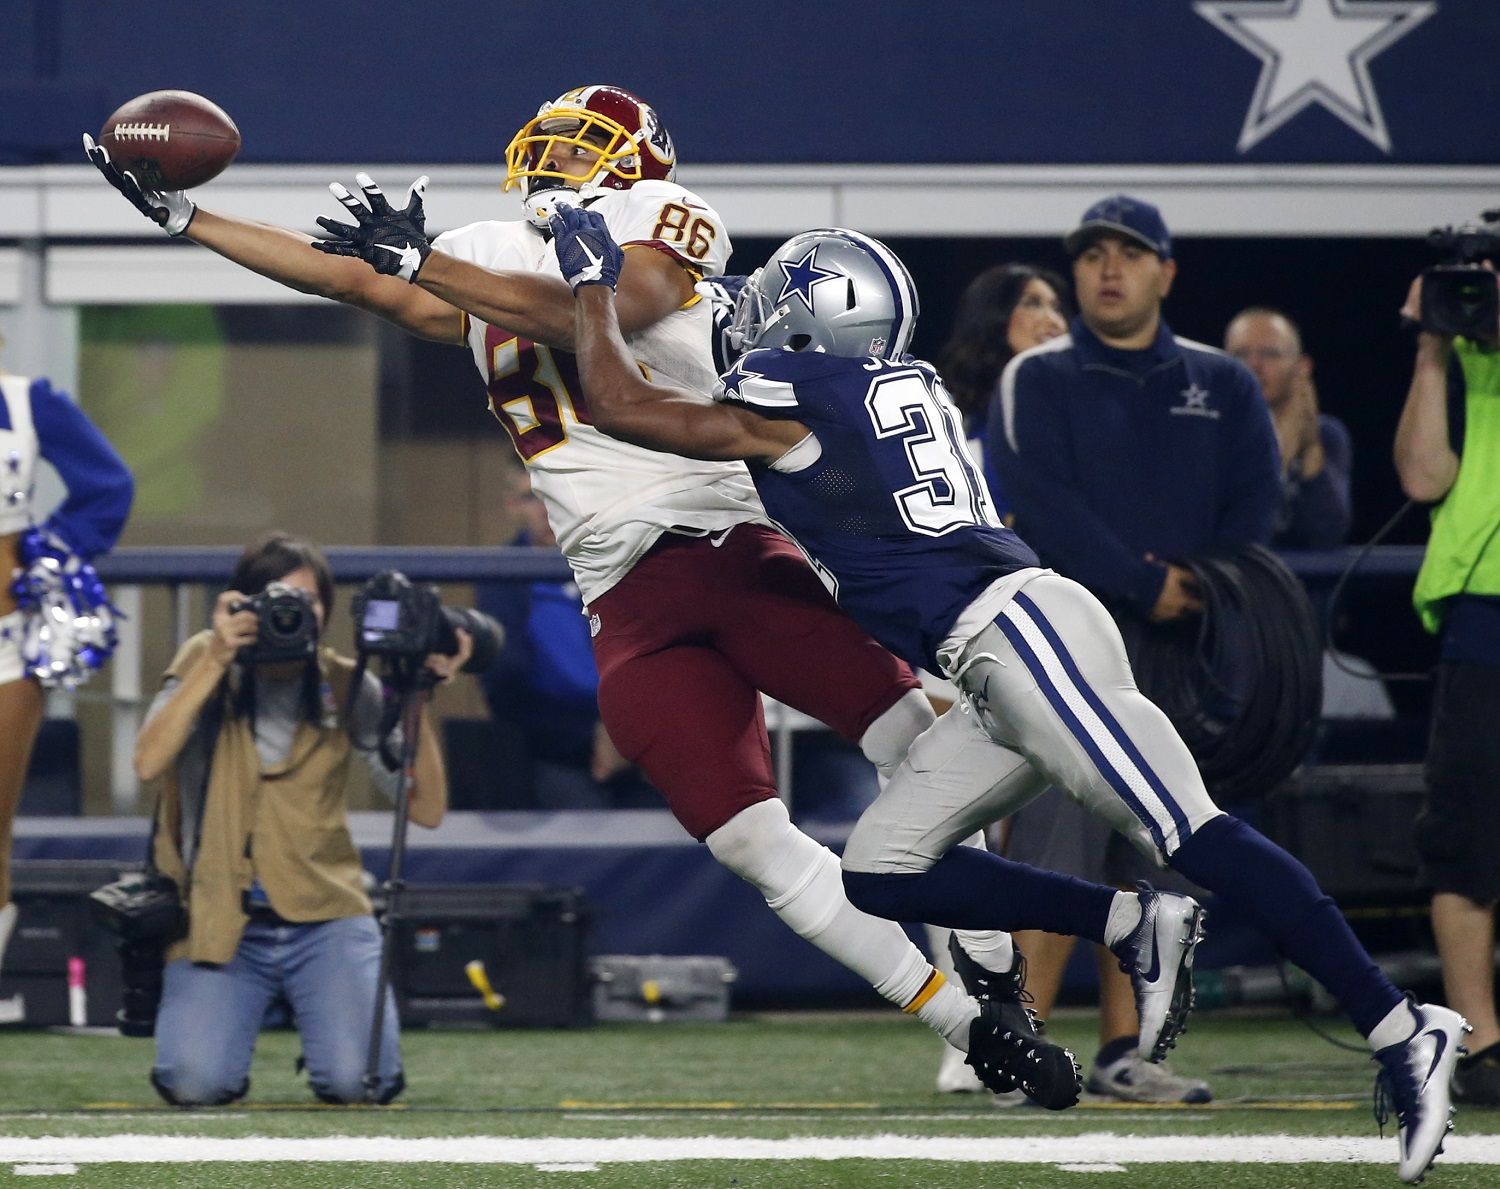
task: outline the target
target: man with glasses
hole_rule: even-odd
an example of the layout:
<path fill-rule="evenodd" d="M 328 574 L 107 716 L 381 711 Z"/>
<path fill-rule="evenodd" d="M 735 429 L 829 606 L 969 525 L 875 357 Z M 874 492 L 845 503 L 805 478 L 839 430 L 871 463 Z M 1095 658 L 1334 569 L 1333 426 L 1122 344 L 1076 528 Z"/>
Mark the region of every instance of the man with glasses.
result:
<path fill-rule="evenodd" d="M 1304 353 L 1299 327 L 1285 313 L 1268 307 L 1252 306 L 1235 315 L 1225 331 L 1224 350 L 1247 366 L 1258 381 L 1272 419 L 1281 455 L 1282 506 L 1272 543 L 1288 548 L 1332 548 L 1346 543 L 1352 519 L 1350 491 L 1352 448 L 1348 431 L 1340 420 L 1320 411 L 1311 357 Z"/>

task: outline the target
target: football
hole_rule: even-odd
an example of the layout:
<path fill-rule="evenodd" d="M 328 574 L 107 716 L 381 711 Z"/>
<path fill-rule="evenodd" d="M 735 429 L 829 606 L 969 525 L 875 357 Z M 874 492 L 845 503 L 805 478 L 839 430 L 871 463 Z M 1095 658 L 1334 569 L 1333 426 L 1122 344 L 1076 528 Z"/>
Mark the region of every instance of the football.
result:
<path fill-rule="evenodd" d="M 241 145 L 240 133 L 231 118 L 218 105 L 195 93 L 179 90 L 161 90 L 140 95 L 118 108 L 105 123 L 99 139 L 116 165 L 135 176 L 145 190 L 180 190 L 202 185 L 223 171 L 235 157 Z"/>

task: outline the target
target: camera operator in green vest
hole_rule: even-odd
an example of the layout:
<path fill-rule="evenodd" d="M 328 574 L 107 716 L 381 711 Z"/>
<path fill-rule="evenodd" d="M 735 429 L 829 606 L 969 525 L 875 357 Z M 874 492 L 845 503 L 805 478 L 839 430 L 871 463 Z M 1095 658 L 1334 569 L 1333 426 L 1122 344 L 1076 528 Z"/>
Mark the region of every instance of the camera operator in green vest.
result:
<path fill-rule="evenodd" d="M 1430 536 L 1413 599 L 1425 628 L 1439 636 L 1441 648 L 1426 769 L 1427 799 L 1417 823 L 1417 844 L 1432 891 L 1431 912 L 1448 1004 L 1472 1022 L 1471 1054 L 1459 1063 L 1453 1085 L 1455 1101 L 1500 1106 L 1500 1036 L 1495 997 L 1495 908 L 1500 896 L 1500 312 L 1492 255 L 1484 261 L 1430 269 L 1413 283 L 1401 316 L 1419 326 L 1415 368 L 1395 440 L 1395 461 L 1404 490 L 1414 500 L 1433 504 Z"/>
<path fill-rule="evenodd" d="M 230 1103 L 246 1094 L 255 1042 L 266 1017 L 289 1014 L 299 1033 L 311 1089 L 326 1102 L 362 1101 L 382 941 L 364 886 L 361 858 L 349 832 L 346 786 L 352 754 L 363 753 L 381 791 L 393 796 L 401 779 L 381 755 L 386 718 L 381 682 L 366 672 L 355 687 L 356 664 L 320 642 L 333 603 L 333 578 L 320 549 L 282 533 L 271 533 L 246 548 L 213 611 L 211 628 L 187 640 L 173 661 L 138 737 L 134 763 L 141 780 L 163 779 L 153 836 L 154 865 L 176 883 L 187 910 L 188 934 L 168 948 L 155 1030 L 153 1084 L 168 1102 L 185 1106 Z M 438 740 L 424 710 L 409 793 L 409 820 L 435 828 L 447 811 L 447 782 Z M 376 1100 L 389 1102 L 403 1086 L 394 999 L 386 995 Z M 460 671 L 473 645 L 468 633 L 458 633 L 458 653 L 425 661 L 440 679 Z M 149 1034 L 151 1020 L 129 1022 Z"/>

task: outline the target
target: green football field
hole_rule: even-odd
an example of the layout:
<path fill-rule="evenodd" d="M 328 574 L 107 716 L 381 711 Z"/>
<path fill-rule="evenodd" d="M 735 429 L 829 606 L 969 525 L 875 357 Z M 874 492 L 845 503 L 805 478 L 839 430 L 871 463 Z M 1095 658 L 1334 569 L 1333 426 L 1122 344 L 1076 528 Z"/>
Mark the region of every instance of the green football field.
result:
<path fill-rule="evenodd" d="M 403 1039 L 409 1090 L 394 1108 L 333 1108 L 316 1105 L 295 1071 L 296 1037 L 284 1032 L 263 1036 L 247 1104 L 192 1112 L 163 1108 L 146 1080 L 151 1044 L 107 1035 L 0 1032 L 0 1177 L 49 1176 L 88 1186 L 805 1186 L 983 1186 L 1342 1187 L 1396 1185 L 1393 1127 L 1380 1139 L 1370 1109 L 1373 1068 L 1366 1054 L 1337 1048 L 1286 1015 L 1199 1015 L 1173 1059 L 1177 1069 L 1210 1078 L 1218 1099 L 1208 1106 L 1164 1108 L 1086 1101 L 1068 1113 L 993 1106 L 986 1097 L 935 1095 L 936 1043 L 923 1027 L 892 1013 L 745 1016 L 717 1025 L 616 1025 L 566 1032 L 411 1031 Z M 1464 1110 L 1429 1186 L 1500 1186 L 1500 1111 Z M 1092 1053 L 1092 1018 L 1064 1011 L 1051 1030 L 1081 1053 Z M 1359 1043 L 1349 1028 L 1323 1021 L 1342 1042 Z"/>

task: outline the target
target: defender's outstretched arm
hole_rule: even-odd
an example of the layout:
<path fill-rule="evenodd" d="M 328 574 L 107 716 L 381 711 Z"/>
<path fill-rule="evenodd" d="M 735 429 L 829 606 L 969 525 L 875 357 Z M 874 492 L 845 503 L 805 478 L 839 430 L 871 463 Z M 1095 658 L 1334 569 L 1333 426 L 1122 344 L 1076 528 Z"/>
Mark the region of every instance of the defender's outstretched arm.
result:
<path fill-rule="evenodd" d="M 705 395 L 651 381 L 631 356 L 621 332 L 615 294 L 624 256 L 598 214 L 572 206 L 563 208 L 552 220 L 560 268 L 575 297 L 574 345 L 581 381 L 597 428 L 633 444 L 699 459 L 773 462 L 810 434 L 800 422 L 765 419 L 747 410 L 715 403 Z"/>
<path fill-rule="evenodd" d="M 633 444 L 695 458 L 714 460 L 737 459 L 772 462 L 809 434 L 799 422 L 769 421 L 749 411 L 715 403 L 700 394 L 648 381 L 631 356 L 620 333 L 612 288 L 602 284 L 589 284 L 577 290 L 575 342 L 581 380 L 596 428 Z"/>

